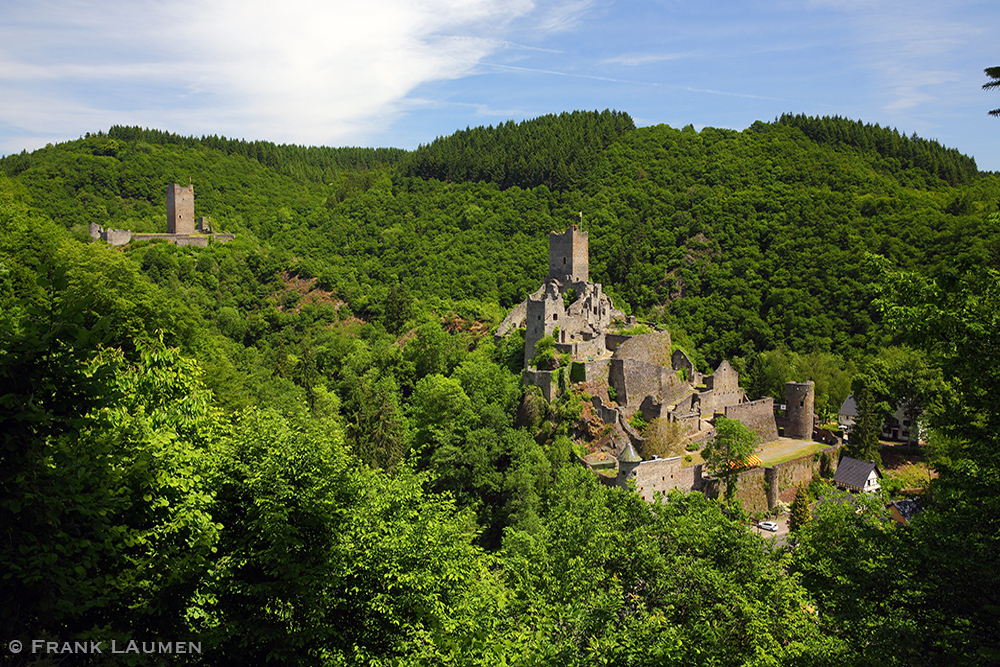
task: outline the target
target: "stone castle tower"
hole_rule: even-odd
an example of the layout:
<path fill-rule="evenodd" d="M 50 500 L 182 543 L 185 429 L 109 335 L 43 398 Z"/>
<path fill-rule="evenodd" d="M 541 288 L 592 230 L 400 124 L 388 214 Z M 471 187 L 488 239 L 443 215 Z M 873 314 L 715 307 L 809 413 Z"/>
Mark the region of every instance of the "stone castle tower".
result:
<path fill-rule="evenodd" d="M 791 438 L 804 439 L 811 439 L 813 432 L 814 398 L 814 381 L 808 381 L 803 383 L 789 382 L 785 385 L 786 416 L 787 422 L 784 435 Z"/>
<path fill-rule="evenodd" d="M 562 233 L 550 232 L 549 239 L 549 267 L 548 278 L 570 283 L 589 282 L 589 237 L 588 232 L 580 230 L 575 224 Z"/>
<path fill-rule="evenodd" d="M 167 223 L 167 232 L 171 234 L 193 234 L 195 230 L 194 225 L 194 198 L 193 185 L 183 187 L 175 183 L 166 187 Z"/>

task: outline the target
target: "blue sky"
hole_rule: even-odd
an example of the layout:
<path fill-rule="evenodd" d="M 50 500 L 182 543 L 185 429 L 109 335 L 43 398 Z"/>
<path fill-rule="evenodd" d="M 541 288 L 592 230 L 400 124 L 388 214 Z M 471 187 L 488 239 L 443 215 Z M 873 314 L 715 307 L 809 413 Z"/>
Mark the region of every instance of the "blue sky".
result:
<path fill-rule="evenodd" d="M 744 128 L 757 120 L 769 121 L 784 112 L 843 116 L 919 134 L 975 157 L 981 169 L 1000 170 L 1000 120 L 985 113 L 1000 106 L 1000 91 L 983 91 L 983 67 L 1000 65 L 1000 4 L 993 0 L 766 0 L 680 2 L 657 0 L 282 0 L 4 0 L 0 21 L 0 154 L 29 150 L 120 124 L 147 126 L 187 135 L 212 134 L 306 145 L 414 147 L 463 128 L 580 109 L 617 109 L 630 113 L 638 125 Z"/>

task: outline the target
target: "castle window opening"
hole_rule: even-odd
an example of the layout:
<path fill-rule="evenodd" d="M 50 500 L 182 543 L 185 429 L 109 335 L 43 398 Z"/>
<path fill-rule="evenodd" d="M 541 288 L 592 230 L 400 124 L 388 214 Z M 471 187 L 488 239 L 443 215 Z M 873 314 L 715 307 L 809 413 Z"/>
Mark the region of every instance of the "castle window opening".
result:
<path fill-rule="evenodd" d="M 562 260 L 562 264 L 565 265 L 566 265 L 566 260 L 565 256 Z"/>
<path fill-rule="evenodd" d="M 558 319 L 558 314 L 553 314 L 553 321 L 559 320 Z"/>

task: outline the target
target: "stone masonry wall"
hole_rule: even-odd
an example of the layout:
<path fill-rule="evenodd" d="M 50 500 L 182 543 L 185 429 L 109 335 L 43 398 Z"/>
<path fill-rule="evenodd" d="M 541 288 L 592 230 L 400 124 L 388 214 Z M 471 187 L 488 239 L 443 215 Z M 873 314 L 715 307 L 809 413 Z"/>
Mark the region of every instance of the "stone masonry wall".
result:
<path fill-rule="evenodd" d="M 672 369 L 671 348 L 671 338 L 669 332 L 657 332 L 632 336 L 618 346 L 614 353 L 614 359 L 631 359 Z"/>
<path fill-rule="evenodd" d="M 828 453 L 835 468 L 839 447 L 833 446 L 812 454 L 779 464 L 773 467 L 777 473 L 777 498 L 786 503 L 791 503 L 794 499 L 798 485 L 802 483 L 808 484 L 815 475 L 819 475 L 823 453 Z"/>
<path fill-rule="evenodd" d="M 571 282 L 589 281 L 589 234 L 574 225 L 562 233 L 550 232 L 549 239 L 549 270 L 548 277 Z"/>
<path fill-rule="evenodd" d="M 607 333 L 605 339 L 607 349 L 612 352 L 616 352 L 619 346 L 631 338 L 633 337 L 629 335 Z"/>
<path fill-rule="evenodd" d="M 682 466 L 682 457 L 673 457 L 666 459 L 656 459 L 649 461 L 644 461 L 636 467 L 628 477 L 634 479 L 636 491 L 648 502 L 652 502 L 657 492 L 665 494 L 674 489 L 686 492 L 701 490 L 702 486 L 702 465 L 686 467 Z"/>
<path fill-rule="evenodd" d="M 778 434 L 774 417 L 773 400 L 770 396 L 756 401 L 743 403 L 725 408 L 725 414 L 726 418 L 740 421 L 758 436 L 761 443 L 771 442 L 778 439 Z"/>
<path fill-rule="evenodd" d="M 813 429 L 814 399 L 814 384 L 811 380 L 803 383 L 789 382 L 785 385 L 786 416 L 787 422 L 784 433 L 786 437 L 802 439 L 808 439 L 812 437 Z"/>
<path fill-rule="evenodd" d="M 708 417 L 715 412 L 723 412 L 726 407 L 741 403 L 745 398 L 745 393 L 739 386 L 738 382 L 739 378 L 738 374 L 727 361 L 723 361 L 713 374 L 704 378 L 706 389 L 702 394 L 701 409 L 704 416 Z"/>
<path fill-rule="evenodd" d="M 551 403 L 558 395 L 558 378 L 556 374 L 561 371 L 542 371 L 531 369 L 525 369 L 522 373 L 522 384 L 540 387 L 544 398 Z"/>
<path fill-rule="evenodd" d="M 193 234 L 195 230 L 194 209 L 194 197 L 193 186 L 183 187 L 175 183 L 166 187 L 167 228 L 167 232 L 171 234 Z"/>
<path fill-rule="evenodd" d="M 820 474 L 822 455 L 828 452 L 835 466 L 838 448 L 835 446 L 766 468 L 757 467 L 746 470 L 738 475 L 736 497 L 747 511 L 760 512 L 773 508 L 779 500 L 786 503 L 792 503 L 799 483 L 809 484 L 814 475 Z M 724 490 L 719 483 L 720 493 Z"/>

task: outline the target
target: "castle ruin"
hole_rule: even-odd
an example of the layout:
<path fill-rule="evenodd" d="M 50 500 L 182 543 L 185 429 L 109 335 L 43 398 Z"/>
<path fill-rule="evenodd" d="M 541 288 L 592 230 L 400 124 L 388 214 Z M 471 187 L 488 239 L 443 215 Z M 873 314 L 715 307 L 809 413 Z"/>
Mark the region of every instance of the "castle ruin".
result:
<path fill-rule="evenodd" d="M 96 223 L 90 223 L 89 232 L 92 239 L 103 241 L 113 246 L 122 246 L 134 241 L 146 241 L 163 240 L 178 246 L 188 246 L 207 247 L 210 239 L 223 243 L 234 238 L 235 234 L 215 233 L 208 218 L 202 217 L 196 219 L 194 215 L 194 194 L 193 185 L 183 187 L 175 183 L 166 187 L 167 233 L 134 233 L 128 230 L 116 229 L 105 229 Z"/>
<path fill-rule="evenodd" d="M 754 432 L 760 444 L 779 439 L 773 399 L 769 397 L 751 401 L 740 386 L 738 372 L 724 359 L 711 375 L 702 375 L 683 350 L 673 348 L 669 331 L 634 333 L 619 326 L 637 324 L 614 306 L 600 284 L 589 281 L 588 233 L 572 224 L 565 232 L 549 234 L 549 272 L 542 286 L 509 313 L 496 332 L 498 338 L 517 328 L 524 328 L 525 340 L 523 383 L 539 387 L 547 400 L 552 401 L 569 382 L 583 382 L 592 395 L 592 413 L 606 428 L 599 444 L 610 451 L 594 454 L 604 467 L 613 460 L 619 473 L 614 477 L 601 476 L 603 482 L 626 487 L 631 479 L 649 500 L 654 491 L 708 489 L 715 481 L 703 477 L 701 465 L 685 467 L 681 456 L 643 461 L 641 454 L 645 440 L 629 422 L 638 412 L 646 423 L 661 419 L 682 424 L 688 444 L 700 445 L 714 437 L 716 417 L 738 420 Z M 791 382 L 786 389 L 787 414 L 782 420 L 787 436 L 807 439 L 812 437 L 813 384 Z M 532 367 L 540 340 L 547 336 L 554 336 L 556 353 L 569 356 L 571 364 L 552 370 Z"/>
<path fill-rule="evenodd" d="M 167 233 L 189 235 L 194 234 L 194 197 L 193 184 L 185 188 L 175 183 L 166 187 Z"/>

